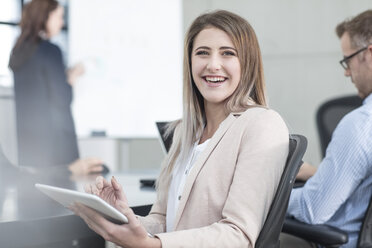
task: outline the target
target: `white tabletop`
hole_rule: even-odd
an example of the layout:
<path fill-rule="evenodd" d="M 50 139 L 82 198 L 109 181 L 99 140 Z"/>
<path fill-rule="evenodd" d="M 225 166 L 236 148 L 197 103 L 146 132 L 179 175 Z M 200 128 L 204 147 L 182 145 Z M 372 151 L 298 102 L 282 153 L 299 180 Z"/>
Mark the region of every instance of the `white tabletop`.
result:
<path fill-rule="evenodd" d="M 156 199 L 156 192 L 154 188 L 150 187 L 141 187 L 140 179 L 154 179 L 158 176 L 154 174 L 114 174 L 115 177 L 122 186 L 125 193 L 130 207 L 140 206 L 153 204 Z"/>

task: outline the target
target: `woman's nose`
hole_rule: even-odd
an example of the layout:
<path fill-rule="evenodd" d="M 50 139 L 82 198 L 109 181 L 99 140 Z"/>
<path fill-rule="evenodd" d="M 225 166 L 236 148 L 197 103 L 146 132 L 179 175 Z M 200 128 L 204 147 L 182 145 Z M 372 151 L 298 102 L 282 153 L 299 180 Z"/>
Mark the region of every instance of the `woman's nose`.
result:
<path fill-rule="evenodd" d="M 208 62 L 207 69 L 212 72 L 220 70 L 222 66 L 222 62 L 221 62 L 220 58 L 217 57 L 219 56 L 211 56 Z"/>

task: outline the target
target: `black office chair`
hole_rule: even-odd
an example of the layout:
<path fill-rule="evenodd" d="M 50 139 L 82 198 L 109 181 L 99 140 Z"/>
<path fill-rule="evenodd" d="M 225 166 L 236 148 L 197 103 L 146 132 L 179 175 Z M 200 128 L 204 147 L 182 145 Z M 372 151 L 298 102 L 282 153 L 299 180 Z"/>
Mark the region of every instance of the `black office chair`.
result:
<path fill-rule="evenodd" d="M 283 228 L 282 232 L 290 234 L 303 239 L 320 245 L 327 248 L 336 248 L 348 242 L 348 234 L 338 228 L 326 225 L 312 225 L 301 222 L 291 218 L 286 218 L 284 222 Z M 365 215 L 359 235 L 357 244 L 357 248 L 372 248 L 372 197 L 371 199 Z"/>
<path fill-rule="evenodd" d="M 317 121 L 318 131 L 320 138 L 322 153 L 324 157 L 326 149 L 331 139 L 332 134 L 338 123 L 342 118 L 342 117 L 362 104 L 362 100 L 357 96 L 347 96 L 345 97 L 338 98 L 328 101 L 321 105 L 317 113 Z M 348 242 L 348 234 L 340 229 L 326 225 L 314 225 L 306 224 L 291 218 L 286 218 L 284 222 L 283 229 L 282 231 L 320 245 L 331 248 L 339 247 Z M 359 235 L 358 244 L 357 248 L 372 248 L 372 197 L 371 199 L 365 215 Z"/>
<path fill-rule="evenodd" d="M 305 137 L 300 135 L 290 135 L 289 152 L 286 164 L 279 184 L 267 217 L 265 221 L 264 225 L 256 242 L 255 248 L 279 248 L 280 246 L 279 236 L 282 229 L 283 223 L 287 209 L 288 205 L 289 197 L 294 184 L 295 178 L 302 163 L 302 159 L 307 147 L 307 141 Z"/>
<path fill-rule="evenodd" d="M 316 119 L 321 148 L 322 155 L 324 158 L 326 149 L 331 139 L 332 134 L 337 125 L 342 118 L 344 116 L 356 108 L 362 105 L 362 99 L 356 95 L 351 95 L 353 96 L 348 96 L 336 98 L 328 101 L 322 104 L 319 108 L 316 115 Z"/>

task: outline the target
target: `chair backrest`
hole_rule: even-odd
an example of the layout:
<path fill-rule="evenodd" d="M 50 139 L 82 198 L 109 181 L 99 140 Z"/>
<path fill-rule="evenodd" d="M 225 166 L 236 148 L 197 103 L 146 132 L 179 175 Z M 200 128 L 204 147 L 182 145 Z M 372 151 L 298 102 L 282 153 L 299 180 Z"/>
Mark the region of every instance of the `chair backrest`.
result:
<path fill-rule="evenodd" d="M 362 99 L 356 95 L 351 96 L 347 96 L 333 99 L 326 102 L 321 105 L 318 110 L 316 116 L 317 125 L 319 137 L 320 139 L 322 156 L 324 157 L 326 149 L 331 139 L 332 134 L 334 130 L 339 122 L 345 115 L 353 110 L 358 107 L 362 105 Z"/>
<path fill-rule="evenodd" d="M 284 170 L 271 206 L 263 227 L 256 242 L 255 248 L 279 248 L 279 237 L 283 224 L 288 205 L 289 197 L 294 184 L 295 178 L 302 163 L 302 159 L 307 147 L 307 139 L 301 135 L 290 135 L 289 140 L 289 152 Z"/>
<path fill-rule="evenodd" d="M 365 214 L 362 225 L 359 235 L 358 239 L 358 243 L 357 247 L 360 248 L 372 248 L 372 198 L 371 196 L 370 202 Z"/>

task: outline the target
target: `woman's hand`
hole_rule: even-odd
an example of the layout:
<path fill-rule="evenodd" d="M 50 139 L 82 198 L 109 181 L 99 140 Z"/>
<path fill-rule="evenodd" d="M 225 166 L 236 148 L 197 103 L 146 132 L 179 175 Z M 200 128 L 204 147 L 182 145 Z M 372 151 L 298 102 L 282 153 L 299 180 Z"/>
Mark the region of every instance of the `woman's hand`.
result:
<path fill-rule="evenodd" d="M 115 201 L 117 209 L 125 215 L 128 219 L 128 224 L 117 225 L 105 219 L 104 217 L 94 210 L 81 204 L 75 204 L 70 208 L 75 214 L 80 216 L 87 224 L 91 229 L 101 236 L 106 240 L 114 243 L 122 247 L 140 248 L 153 247 L 161 247 L 161 241 L 157 238 L 150 238 L 145 229 L 138 220 L 132 210 L 124 201 L 117 199 L 114 195 L 116 194 L 112 192 L 106 196 L 110 195 L 108 199 L 112 201 L 114 197 Z M 107 189 L 101 192 L 107 192 L 111 191 Z"/>
<path fill-rule="evenodd" d="M 94 173 L 98 173 L 102 171 L 103 169 L 103 165 L 102 167 L 103 162 L 102 160 L 95 158 L 87 158 L 85 159 L 78 159 L 76 160 L 68 166 L 68 168 L 74 176 L 89 175 L 87 174 Z"/>
<path fill-rule="evenodd" d="M 118 209 L 123 206 L 119 205 L 120 201 L 123 204 L 128 205 L 128 202 L 126 197 L 121 186 L 114 177 L 111 178 L 111 182 L 109 182 L 101 176 L 98 176 L 95 181 L 95 183 L 85 185 L 85 192 L 90 193 L 98 196 L 104 200 L 111 205 Z"/>
<path fill-rule="evenodd" d="M 77 79 L 85 73 L 85 68 L 83 64 L 81 63 L 79 63 L 75 65 L 67 70 L 67 80 L 70 85 L 73 86 L 76 84 Z"/>

